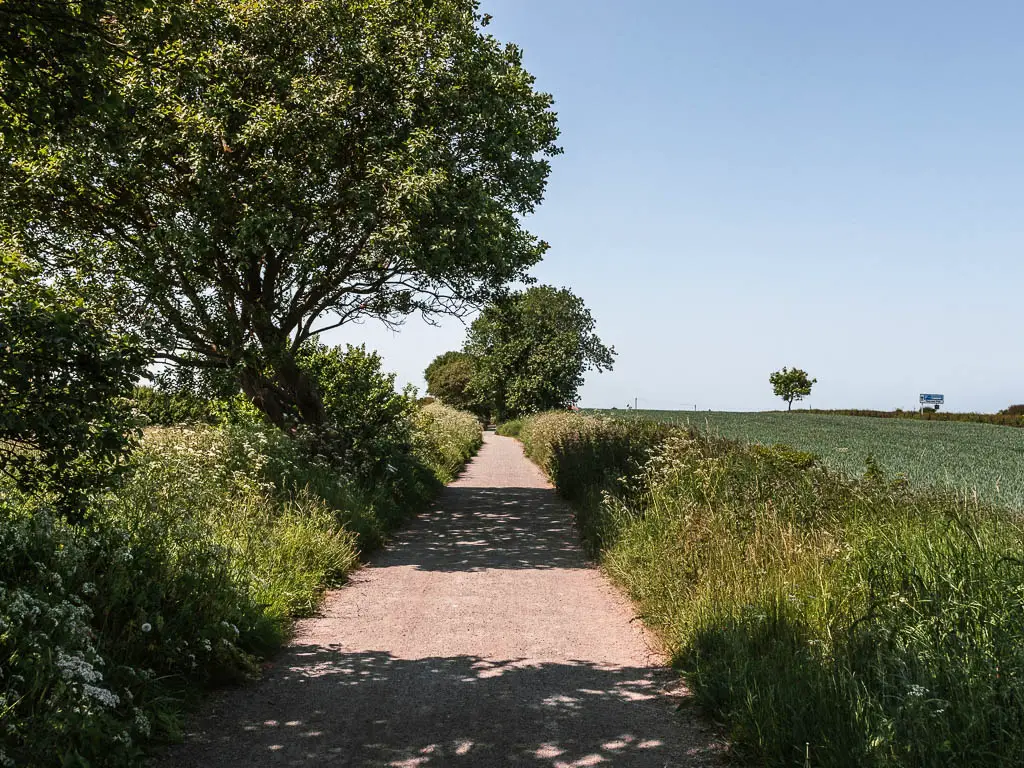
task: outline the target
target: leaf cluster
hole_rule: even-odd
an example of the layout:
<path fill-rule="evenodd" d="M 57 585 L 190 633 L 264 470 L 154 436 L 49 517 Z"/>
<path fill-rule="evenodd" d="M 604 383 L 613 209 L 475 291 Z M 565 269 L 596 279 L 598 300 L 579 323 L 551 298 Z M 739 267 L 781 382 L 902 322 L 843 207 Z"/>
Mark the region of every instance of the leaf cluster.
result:
<path fill-rule="evenodd" d="M 43 281 L 37 269 L 8 251 L 0 253 L 0 463 L 0 471 L 25 490 L 53 493 L 71 516 L 79 515 L 88 493 L 110 481 L 134 443 L 133 414 L 126 401 L 148 358 L 137 337 L 115 331 L 109 319 L 72 293 Z"/>
<path fill-rule="evenodd" d="M 603 344 L 594 331 L 595 321 L 581 299 L 568 290 L 544 285 L 510 293 L 486 307 L 470 326 L 464 350 L 476 359 L 476 368 L 469 388 L 484 402 L 492 403 L 499 421 L 545 410 L 565 408 L 576 403 L 585 372 L 610 370 L 614 362 L 614 349 Z"/>

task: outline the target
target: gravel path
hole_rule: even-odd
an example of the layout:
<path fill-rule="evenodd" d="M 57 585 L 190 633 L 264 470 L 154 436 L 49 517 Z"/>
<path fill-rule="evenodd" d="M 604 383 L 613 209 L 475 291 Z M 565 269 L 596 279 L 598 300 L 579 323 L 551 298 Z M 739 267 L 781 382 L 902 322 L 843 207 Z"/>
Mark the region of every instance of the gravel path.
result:
<path fill-rule="evenodd" d="M 345 587 L 329 594 L 320 617 L 301 622 L 293 642 L 256 685 L 219 694 L 193 724 L 184 744 L 169 751 L 159 765 L 192 768 L 224 766 L 550 766 L 694 766 L 719 764 L 720 749 L 690 711 L 677 709 L 686 697 L 627 603 L 582 556 L 569 512 L 515 440 L 487 433 L 483 448 L 459 479 L 445 490 L 434 510 L 419 517 Z"/>

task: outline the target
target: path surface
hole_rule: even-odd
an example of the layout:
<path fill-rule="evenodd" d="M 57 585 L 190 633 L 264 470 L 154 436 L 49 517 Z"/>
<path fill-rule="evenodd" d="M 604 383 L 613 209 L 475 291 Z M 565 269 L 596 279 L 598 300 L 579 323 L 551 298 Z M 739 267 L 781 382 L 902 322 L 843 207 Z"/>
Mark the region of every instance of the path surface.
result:
<path fill-rule="evenodd" d="M 718 763 L 714 738 L 685 711 L 677 711 L 682 696 L 627 603 L 582 556 L 569 512 L 515 440 L 487 434 L 483 448 L 461 477 L 444 491 L 435 509 L 417 519 L 345 587 L 330 594 L 319 617 L 301 623 L 293 643 L 257 685 L 220 694 L 194 724 L 183 745 L 169 752 L 160 765 L 193 768 L 248 766 L 550 766 L 698 766 Z"/>

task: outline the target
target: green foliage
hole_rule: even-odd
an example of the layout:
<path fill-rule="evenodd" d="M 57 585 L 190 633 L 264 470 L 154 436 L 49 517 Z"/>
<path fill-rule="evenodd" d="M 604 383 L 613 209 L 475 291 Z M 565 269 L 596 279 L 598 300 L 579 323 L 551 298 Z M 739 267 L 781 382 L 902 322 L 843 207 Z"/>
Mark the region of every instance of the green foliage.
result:
<path fill-rule="evenodd" d="M 132 404 L 148 425 L 159 426 L 170 426 L 189 423 L 199 423 L 214 424 L 219 422 L 218 404 L 192 395 L 186 392 L 166 392 L 146 386 L 136 386 L 132 394 Z"/>
<path fill-rule="evenodd" d="M 496 434 L 504 436 L 515 437 L 519 437 L 524 423 L 524 419 L 514 419 L 503 422 L 496 427 Z"/>
<path fill-rule="evenodd" d="M 115 331 L 106 317 L 86 304 L 81 297 L 43 281 L 38 271 L 9 251 L 0 250 L 0 472 L 14 479 L 23 490 L 55 494 L 64 513 L 78 519 L 88 495 L 109 482 L 133 444 L 134 431 L 131 411 L 126 401 L 147 360 L 137 338 Z"/>
<path fill-rule="evenodd" d="M 280 427 L 295 419 L 319 426 L 323 409 L 294 362 L 300 346 L 325 328 L 367 317 L 395 321 L 410 313 L 457 313 L 524 275 L 548 247 L 520 224 L 543 196 L 558 133 L 550 95 L 537 92 L 518 49 L 489 36 L 475 0 L 292 0 L 156 1 L 118 4 L 101 27 L 118 65 L 103 69 L 103 93 L 119 108 L 94 116 L 92 133 L 68 132 L 5 148 L 2 166 L 12 177 L 0 213 L 35 252 L 64 270 L 84 261 L 90 272 L 123 276 L 142 306 L 159 315 L 158 340 L 167 358 L 184 365 L 211 365 L 231 371 L 248 395 Z M 73 69 L 76 53 L 56 49 L 59 67 Z"/>
<path fill-rule="evenodd" d="M 365 346 L 328 347 L 311 341 L 300 351 L 299 364 L 314 383 L 320 394 L 324 409 L 324 425 L 311 436 L 318 452 L 351 477 L 367 487 L 387 479 L 389 464 L 394 469 L 394 464 L 410 454 L 415 406 L 413 397 L 395 392 L 395 375 L 382 372 L 380 355 L 366 350 Z"/>
<path fill-rule="evenodd" d="M 480 402 L 480 398 L 469 389 L 476 367 L 476 362 L 472 355 L 463 352 L 449 351 L 438 356 L 429 364 L 424 373 L 428 393 L 436 397 L 450 407 L 476 413 L 485 418 L 492 408 L 487 404 Z"/>
<path fill-rule="evenodd" d="M 177 735 L 184 701 L 209 685 L 245 679 L 257 671 L 257 661 L 280 646 L 293 618 L 312 613 L 325 587 L 341 583 L 355 565 L 360 549 L 378 544 L 396 525 L 427 503 L 442 479 L 448 479 L 481 441 L 477 420 L 437 405 L 416 414 L 413 440 L 421 475 L 393 474 L 391 489 L 365 489 L 346 479 L 328 462 L 308 457 L 302 443 L 273 428 L 251 424 L 147 430 L 124 484 L 93 504 L 90 529 L 68 525 L 42 503 L 0 484 L 0 764 L 25 766 L 76 765 L 135 766 L 147 741 Z"/>
<path fill-rule="evenodd" d="M 767 445 L 784 444 L 816 455 L 821 464 L 850 477 L 858 477 L 871 455 L 885 474 L 907 477 L 913 486 L 942 488 L 1016 510 L 1024 510 L 1024 477 L 1020 470 L 1020 457 L 1024 451 L 1024 434 L 1020 430 L 975 423 L 912 419 L 885 419 L 799 412 L 731 413 L 725 412 L 639 411 L 634 414 L 618 411 L 618 418 L 650 419 L 707 430 L 728 438 Z"/>
<path fill-rule="evenodd" d="M 417 458 L 425 464 L 439 480 L 445 483 L 451 482 L 468 459 L 475 453 L 482 443 L 482 433 L 479 421 L 471 414 L 448 407 L 440 403 L 435 402 L 418 408 L 414 416 L 414 452 Z"/>
<path fill-rule="evenodd" d="M 499 421 L 546 410 L 569 407 L 576 402 L 584 373 L 589 370 L 612 370 L 614 350 L 603 345 L 594 332 L 595 321 L 580 299 L 567 290 L 543 285 L 505 296 L 485 308 L 469 329 L 465 350 L 477 360 L 470 388 L 483 402 L 492 403 Z"/>
<path fill-rule="evenodd" d="M 111 13 L 123 13 L 133 5 L 131 0 L 6 0 L 0 6 L 0 146 L 36 138 L 41 134 L 62 134 L 91 122 L 114 108 L 107 84 L 116 50 L 104 33 L 103 17 Z"/>
<path fill-rule="evenodd" d="M 1024 566 L 1019 557 L 1024 535 L 1016 517 L 944 494 L 914 490 L 877 472 L 865 480 L 846 479 L 784 448 L 751 447 L 680 428 L 659 437 L 645 422 L 559 415 L 530 418 L 521 434 L 531 455 L 545 456 L 560 488 L 572 489 L 583 534 L 609 574 L 635 598 L 645 619 L 663 635 L 698 701 L 728 728 L 737 752 L 760 766 L 995 766 L 1017 764 L 1024 758 L 1024 739 L 1018 726 L 1024 716 Z M 650 460 L 624 482 L 615 476 L 622 466 L 618 454 L 594 448 L 606 432 L 614 445 L 622 429 L 635 431 L 638 446 L 646 442 Z M 592 465 L 607 455 L 607 472 Z"/>
<path fill-rule="evenodd" d="M 999 412 L 999 415 L 1015 417 L 1024 417 L 1024 404 L 1014 404 L 1016 405 L 1011 405 L 1005 409 Z"/>
<path fill-rule="evenodd" d="M 784 444 L 765 445 L 750 445 L 751 452 L 767 461 L 780 463 L 802 469 L 807 469 L 813 466 L 818 458 L 813 453 L 797 450 Z"/>
<path fill-rule="evenodd" d="M 770 379 L 775 395 L 782 398 L 788 404 L 788 409 L 792 408 L 792 403 L 810 395 L 812 386 L 818 380 L 809 378 L 807 372 L 795 367 L 791 369 L 784 368 L 771 374 Z"/>

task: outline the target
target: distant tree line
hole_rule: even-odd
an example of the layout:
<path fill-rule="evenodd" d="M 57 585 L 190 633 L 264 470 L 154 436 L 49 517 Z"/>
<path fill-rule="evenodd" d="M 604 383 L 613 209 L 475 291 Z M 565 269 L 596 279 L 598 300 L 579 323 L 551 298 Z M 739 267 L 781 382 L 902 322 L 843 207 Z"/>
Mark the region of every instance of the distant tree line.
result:
<path fill-rule="evenodd" d="M 973 422 L 1014 427 L 1024 427 L 1024 406 L 1014 405 L 995 414 L 975 413 L 960 413 L 907 410 L 884 411 L 863 409 L 812 409 L 806 412 L 817 414 L 861 416 L 869 417 L 960 422 Z"/>

